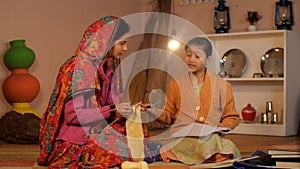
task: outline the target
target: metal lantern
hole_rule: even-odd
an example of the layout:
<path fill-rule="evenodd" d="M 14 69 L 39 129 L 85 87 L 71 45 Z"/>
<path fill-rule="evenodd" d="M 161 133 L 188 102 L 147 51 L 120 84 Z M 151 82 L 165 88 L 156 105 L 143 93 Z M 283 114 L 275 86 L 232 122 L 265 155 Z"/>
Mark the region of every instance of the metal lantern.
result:
<path fill-rule="evenodd" d="M 225 0 L 218 0 L 218 6 L 214 8 L 214 28 L 216 31 L 216 33 L 227 33 L 230 28 L 230 23 L 229 6 L 228 8 L 225 4 Z"/>
<path fill-rule="evenodd" d="M 291 27 L 294 23 L 294 21 L 292 7 L 292 2 L 288 0 L 281 0 L 278 2 L 276 2 L 275 20 L 275 24 L 277 27 L 277 29 L 284 29 L 291 30 Z"/>

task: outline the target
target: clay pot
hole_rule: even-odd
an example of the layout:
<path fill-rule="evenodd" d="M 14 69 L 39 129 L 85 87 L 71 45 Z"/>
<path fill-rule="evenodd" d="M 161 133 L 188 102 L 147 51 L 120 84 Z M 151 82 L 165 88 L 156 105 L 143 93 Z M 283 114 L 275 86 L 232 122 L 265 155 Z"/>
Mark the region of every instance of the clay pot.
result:
<path fill-rule="evenodd" d="M 252 107 L 250 103 L 248 104 L 247 105 L 247 106 L 242 109 L 242 116 L 244 121 L 253 121 L 255 119 L 256 115 L 256 110 Z"/>
<path fill-rule="evenodd" d="M 21 40 L 23 39 L 19 40 L 14 40 L 9 42 L 10 46 L 10 48 L 5 52 L 4 57 L 3 56 L 5 66 L 10 70 L 15 69 L 25 68 L 29 68 L 33 63 L 35 59 L 35 54 L 33 50 L 29 48 L 25 45 L 25 40 Z"/>
<path fill-rule="evenodd" d="M 11 71 L 11 75 L 6 78 L 3 83 L 2 90 L 3 88 L 3 93 L 7 101 L 10 103 L 31 102 L 38 95 L 40 88 L 39 81 L 35 77 L 28 73 L 28 69 L 14 69 L 12 70 Z"/>

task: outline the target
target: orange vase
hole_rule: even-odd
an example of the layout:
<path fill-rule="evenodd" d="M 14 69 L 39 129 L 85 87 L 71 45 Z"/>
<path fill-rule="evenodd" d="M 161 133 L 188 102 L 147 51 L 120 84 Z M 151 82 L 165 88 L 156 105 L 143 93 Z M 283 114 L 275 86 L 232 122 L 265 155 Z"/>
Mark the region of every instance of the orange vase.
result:
<path fill-rule="evenodd" d="M 36 97 L 38 93 L 40 88 L 38 80 L 28 72 L 28 69 L 13 69 L 11 75 L 7 77 L 3 83 L 3 93 L 6 99 L 9 103 L 26 102 L 31 102 Z"/>
<path fill-rule="evenodd" d="M 7 101 L 13 106 L 12 110 L 16 111 L 23 114 L 26 113 L 33 113 L 37 115 L 37 116 L 41 116 L 39 114 L 31 108 L 30 107 L 29 103 L 34 100 L 37 96 L 39 92 L 40 88 L 39 81 L 32 75 L 28 72 L 28 69 L 14 69 L 12 70 L 11 71 L 11 75 L 6 78 L 3 83 L 2 90 L 3 88 L 3 93 Z"/>

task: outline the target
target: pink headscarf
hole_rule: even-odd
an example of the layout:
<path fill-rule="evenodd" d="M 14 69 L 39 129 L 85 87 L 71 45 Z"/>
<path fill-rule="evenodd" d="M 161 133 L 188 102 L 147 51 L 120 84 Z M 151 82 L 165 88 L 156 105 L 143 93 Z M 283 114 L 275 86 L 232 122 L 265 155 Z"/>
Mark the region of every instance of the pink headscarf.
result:
<path fill-rule="evenodd" d="M 119 23 L 119 18 L 114 16 L 105 16 L 91 25 L 87 28 L 73 57 L 69 58 L 60 68 L 56 81 L 55 87 L 50 97 L 50 100 L 46 110 L 42 116 L 41 120 L 40 139 L 40 155 L 38 159 L 38 165 L 48 165 L 51 159 L 48 159 L 50 153 L 52 152 L 53 148 L 54 137 L 57 131 L 64 104 L 67 98 L 75 94 L 82 92 L 97 92 L 101 91 L 99 79 L 97 77 L 97 69 L 109 50 L 117 28 Z"/>

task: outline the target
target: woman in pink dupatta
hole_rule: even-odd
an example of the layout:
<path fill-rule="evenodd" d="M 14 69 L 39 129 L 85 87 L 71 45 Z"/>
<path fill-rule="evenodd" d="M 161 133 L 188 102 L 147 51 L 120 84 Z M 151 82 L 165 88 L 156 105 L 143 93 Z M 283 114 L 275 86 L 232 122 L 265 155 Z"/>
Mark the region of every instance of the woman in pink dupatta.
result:
<path fill-rule="evenodd" d="M 121 83 L 115 83 L 118 85 L 112 86 L 112 78 L 120 57 L 127 49 L 127 39 L 123 37 L 129 30 L 128 24 L 120 18 L 112 16 L 105 16 L 88 27 L 73 57 L 69 58 L 60 68 L 56 83 L 47 108 L 41 119 L 40 142 L 40 154 L 38 161 L 38 165 L 46 165 L 50 168 L 118 168 L 123 161 L 130 160 L 130 152 L 126 143 L 125 122 L 125 118 L 121 116 L 119 112 L 131 113 L 132 108 L 126 103 L 122 103 L 116 104 L 110 88 L 122 89 Z M 147 132 L 144 137 L 148 137 Z"/>

